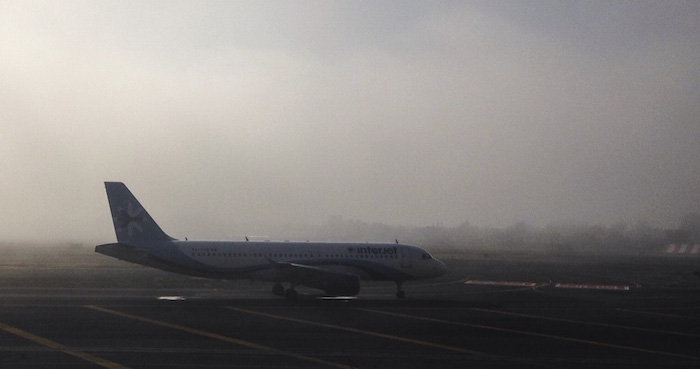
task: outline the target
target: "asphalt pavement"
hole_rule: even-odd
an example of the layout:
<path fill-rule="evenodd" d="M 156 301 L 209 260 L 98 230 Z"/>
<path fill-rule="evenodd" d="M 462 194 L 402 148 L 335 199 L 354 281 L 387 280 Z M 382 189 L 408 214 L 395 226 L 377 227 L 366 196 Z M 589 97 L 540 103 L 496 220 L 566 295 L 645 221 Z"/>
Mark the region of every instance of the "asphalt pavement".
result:
<path fill-rule="evenodd" d="M 618 259 L 610 260 L 574 258 L 568 261 L 446 259 L 450 272 L 443 279 L 405 283 L 406 298 L 397 300 L 393 283 L 365 283 L 356 298 L 325 298 L 303 288 L 299 300 L 291 303 L 272 295 L 269 284 L 244 281 L 229 283 L 226 288 L 198 287 L 177 288 L 140 286 L 137 279 L 131 287 L 25 287 L 17 283 L 0 287 L 0 368 L 442 368 L 700 368 L 700 284 L 692 269 L 700 259 Z M 158 273 L 161 285 L 167 273 L 130 268 L 109 270 L 110 278 L 141 273 Z M 98 280 L 104 271 L 97 268 L 79 273 L 81 279 L 93 273 Z"/>

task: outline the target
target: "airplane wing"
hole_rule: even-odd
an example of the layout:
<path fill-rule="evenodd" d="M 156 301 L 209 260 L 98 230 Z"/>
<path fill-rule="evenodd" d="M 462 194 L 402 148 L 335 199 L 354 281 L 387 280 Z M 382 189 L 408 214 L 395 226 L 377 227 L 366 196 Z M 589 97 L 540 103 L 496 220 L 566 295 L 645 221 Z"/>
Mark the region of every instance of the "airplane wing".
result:
<path fill-rule="evenodd" d="M 360 284 L 360 277 L 356 274 L 332 271 L 328 269 L 302 264 L 282 262 L 276 262 L 269 260 L 273 265 L 276 277 L 281 281 L 288 281 L 293 284 L 302 285 L 322 290 L 327 294 L 341 296 L 353 296 L 359 294 Z"/>

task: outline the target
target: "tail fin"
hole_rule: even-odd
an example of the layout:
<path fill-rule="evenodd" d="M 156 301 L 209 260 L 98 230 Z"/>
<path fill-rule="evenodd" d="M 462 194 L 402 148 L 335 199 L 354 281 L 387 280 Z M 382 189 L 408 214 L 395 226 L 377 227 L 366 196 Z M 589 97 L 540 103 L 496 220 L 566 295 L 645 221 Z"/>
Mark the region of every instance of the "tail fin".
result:
<path fill-rule="evenodd" d="M 135 244 L 153 242 L 170 241 L 174 239 L 165 234 L 148 213 L 123 183 L 119 182 L 105 182 L 105 186 L 110 207 L 117 239 L 119 243 Z"/>

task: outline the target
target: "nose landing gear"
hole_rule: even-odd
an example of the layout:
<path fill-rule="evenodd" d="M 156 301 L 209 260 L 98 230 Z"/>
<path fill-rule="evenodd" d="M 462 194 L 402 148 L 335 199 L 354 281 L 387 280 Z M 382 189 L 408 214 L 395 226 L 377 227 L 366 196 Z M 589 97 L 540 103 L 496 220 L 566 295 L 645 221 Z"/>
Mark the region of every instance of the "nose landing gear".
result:
<path fill-rule="evenodd" d="M 397 288 L 396 297 L 400 299 L 404 298 L 405 297 L 405 293 L 402 289 L 402 281 L 398 281 L 396 282 Z"/>

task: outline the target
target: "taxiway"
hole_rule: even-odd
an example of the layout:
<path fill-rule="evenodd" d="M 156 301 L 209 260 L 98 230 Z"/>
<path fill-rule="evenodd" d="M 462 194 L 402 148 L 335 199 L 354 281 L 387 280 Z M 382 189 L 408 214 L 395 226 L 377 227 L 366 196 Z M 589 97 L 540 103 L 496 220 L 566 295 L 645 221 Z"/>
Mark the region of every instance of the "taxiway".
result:
<path fill-rule="evenodd" d="M 442 368 L 695 368 L 700 366 L 700 288 L 692 276 L 693 260 L 600 260 L 538 263 L 518 261 L 446 259 L 451 272 L 442 279 L 406 285 L 407 298 L 399 300 L 394 297 L 395 286 L 389 283 L 364 283 L 359 297 L 350 299 L 323 299 L 304 289 L 298 302 L 290 303 L 271 295 L 266 283 L 233 282 L 225 289 L 216 288 L 58 287 L 0 286 L 0 367 L 25 368 L 280 368 L 422 368 L 438 366 Z M 126 268 L 109 270 L 111 277 L 124 273 L 167 276 L 164 272 Z M 593 285 L 630 287 L 626 289 L 594 289 Z M 557 284 L 581 284 L 584 288 L 559 288 Z"/>

